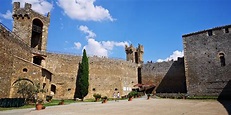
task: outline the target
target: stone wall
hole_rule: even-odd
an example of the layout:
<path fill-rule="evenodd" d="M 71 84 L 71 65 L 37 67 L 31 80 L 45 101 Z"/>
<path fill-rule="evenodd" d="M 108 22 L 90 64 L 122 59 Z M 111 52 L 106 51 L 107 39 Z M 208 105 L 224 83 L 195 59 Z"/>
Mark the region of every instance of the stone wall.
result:
<path fill-rule="evenodd" d="M 86 98 L 94 98 L 92 97 L 94 93 L 99 93 L 102 95 L 106 96 L 111 97 L 116 88 L 120 93 L 122 94 L 120 95 L 125 95 L 129 92 L 131 91 L 133 84 L 137 83 L 137 65 L 133 63 L 127 62 L 122 60 L 118 60 L 99 57 L 89 57 L 89 92 Z M 79 63 L 81 63 L 81 56 L 69 55 L 61 54 L 47 53 L 46 62 L 46 68 L 53 73 L 55 73 L 53 76 L 52 80 L 52 84 L 56 86 L 56 93 L 54 97 L 55 98 L 63 98 L 72 99 L 74 96 L 76 86 L 76 82 L 77 74 Z"/>
<path fill-rule="evenodd" d="M 95 57 L 91 57 L 89 58 L 90 68 L 90 84 L 91 82 L 89 89 L 90 92 L 88 96 L 90 97 L 91 96 L 95 93 L 99 93 L 103 95 L 105 95 L 109 97 L 112 97 L 113 93 L 117 88 L 117 91 L 119 91 L 121 95 L 126 95 L 132 90 L 133 86 L 134 85 L 138 83 L 137 70 L 138 67 L 137 64 L 122 60 L 112 59 Z M 92 90 L 95 89 L 95 91 Z"/>
<path fill-rule="evenodd" d="M 230 77 L 231 72 L 230 68 L 231 68 L 231 33 L 231 25 L 220 27 L 219 27 L 190 34 L 184 35 L 183 34 L 184 50 L 185 59 L 186 77 L 188 94 L 191 95 L 213 95 L 217 96 L 222 92 L 226 92 L 230 97 L 231 95 L 231 91 L 230 87 L 227 91 L 223 91 L 226 86 L 231 79 L 231 75 Z M 220 59 L 222 54 L 224 55 L 224 59 Z M 222 65 L 223 62 L 225 62 L 225 65 Z"/>
<path fill-rule="evenodd" d="M 1 64 L 0 69 L 1 69 L 0 76 L 0 85 L 1 87 L 0 98 L 11 97 L 16 97 L 18 96 L 14 90 L 13 83 L 19 78 L 26 78 L 33 81 L 37 81 L 40 82 L 42 77 L 41 71 L 42 67 L 38 65 L 32 63 L 32 54 L 30 49 L 28 45 L 23 42 L 19 37 L 10 31 L 5 27 L 1 24 L 0 27 L 0 41 L 1 39 L 0 47 L 1 45 L 0 51 L 2 55 L 0 55 L 1 60 Z"/>
<path fill-rule="evenodd" d="M 12 72 L 13 74 L 13 56 L 11 55 L 12 49 L 9 47 L 12 47 L 12 43 L 8 40 L 6 40 L 11 38 L 9 38 L 9 33 L 1 24 L 0 26 L 0 41 L 1 39 L 0 46 L 0 64 L 0 87 L 1 85 L 0 92 L 0 98 L 9 97 L 10 93 L 10 87 L 11 77 L 10 79 Z M 8 38 L 6 39 L 4 38 Z"/>
<path fill-rule="evenodd" d="M 18 36 L 12 32 L 8 30 L 2 24 L 0 29 L 1 47 L 0 52 L 1 50 L 1 67 L 0 80 L 1 78 L 0 86 L 2 86 L 1 91 L 1 98 L 6 97 L 16 97 L 20 96 L 16 93 L 16 89 L 13 87 L 13 83 L 19 78 L 25 78 L 32 81 L 33 83 L 37 83 L 46 84 L 44 88 L 47 90 L 46 94 L 42 95 L 44 98 L 46 95 L 50 95 L 51 85 L 55 86 L 56 91 L 55 92 L 54 98 L 58 98 L 73 99 L 78 68 L 78 66 L 81 61 L 81 56 L 51 53 L 37 50 L 32 48 Z M 119 91 L 121 95 L 126 95 L 131 91 L 134 84 L 137 84 L 137 64 L 129 62 L 124 60 L 112 59 L 100 57 L 89 57 L 89 73 L 90 77 L 89 80 L 90 84 L 89 89 L 89 95 L 85 98 L 92 98 L 94 93 L 99 93 L 105 96 L 112 97 L 113 91 Z M 44 58 L 42 61 L 41 65 L 33 64 L 33 56 L 39 56 Z M 52 73 L 52 78 L 51 76 L 50 81 L 42 75 L 44 69 Z"/>
<path fill-rule="evenodd" d="M 184 70 L 184 62 L 183 58 L 178 58 L 178 61 L 174 61 L 151 63 L 147 63 L 142 65 L 141 76 L 142 74 L 142 83 L 145 84 L 153 84 L 157 87 L 154 89 L 156 93 L 186 93 L 186 84 Z"/>

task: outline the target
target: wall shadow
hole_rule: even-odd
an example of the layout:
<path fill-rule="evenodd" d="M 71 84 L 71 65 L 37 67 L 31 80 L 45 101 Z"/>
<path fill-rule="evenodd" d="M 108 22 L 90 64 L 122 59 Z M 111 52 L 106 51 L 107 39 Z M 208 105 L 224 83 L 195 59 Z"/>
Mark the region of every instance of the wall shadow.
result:
<path fill-rule="evenodd" d="M 231 80 L 229 80 L 225 87 L 224 87 L 222 91 L 218 97 L 218 99 L 217 99 L 224 107 L 228 113 L 230 115 L 231 115 Z"/>
<path fill-rule="evenodd" d="M 187 93 L 186 84 L 185 70 L 184 65 L 184 58 L 178 58 L 178 61 L 174 61 L 172 65 L 171 66 L 168 71 L 163 78 L 160 83 L 157 87 L 156 89 L 156 93 Z"/>

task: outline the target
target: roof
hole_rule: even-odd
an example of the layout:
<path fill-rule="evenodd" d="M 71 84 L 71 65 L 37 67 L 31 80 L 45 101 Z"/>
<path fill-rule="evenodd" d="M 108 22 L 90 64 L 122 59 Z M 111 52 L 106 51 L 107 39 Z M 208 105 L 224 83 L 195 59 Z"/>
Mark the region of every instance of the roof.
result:
<path fill-rule="evenodd" d="M 217 30 L 231 27 L 231 24 L 228 25 L 220 26 L 208 29 L 199 31 L 186 34 L 182 35 L 182 37 L 185 37 L 198 34 L 203 33 L 210 30 Z"/>

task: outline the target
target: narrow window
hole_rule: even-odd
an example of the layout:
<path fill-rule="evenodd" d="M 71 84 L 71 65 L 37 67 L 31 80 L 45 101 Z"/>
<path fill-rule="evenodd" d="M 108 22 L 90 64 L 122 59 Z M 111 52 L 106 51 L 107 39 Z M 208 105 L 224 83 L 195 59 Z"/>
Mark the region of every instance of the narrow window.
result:
<path fill-rule="evenodd" d="M 212 36 L 213 34 L 212 30 L 209 30 L 208 32 L 208 36 Z"/>
<path fill-rule="evenodd" d="M 219 53 L 220 61 L 222 67 L 226 65 L 225 62 L 225 57 L 224 53 Z"/>

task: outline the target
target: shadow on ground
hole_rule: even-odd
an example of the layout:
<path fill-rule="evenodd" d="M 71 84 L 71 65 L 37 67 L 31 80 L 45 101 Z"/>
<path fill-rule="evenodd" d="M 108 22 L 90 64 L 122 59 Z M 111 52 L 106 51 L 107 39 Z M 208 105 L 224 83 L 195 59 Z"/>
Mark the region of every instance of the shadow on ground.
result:
<path fill-rule="evenodd" d="M 227 84 L 224 88 L 220 94 L 218 98 L 218 100 L 224 107 L 228 113 L 230 115 L 231 115 L 231 81 L 229 80 Z"/>

